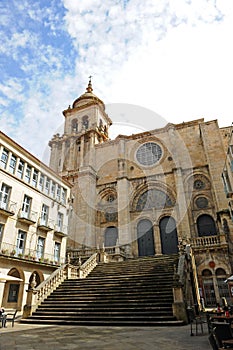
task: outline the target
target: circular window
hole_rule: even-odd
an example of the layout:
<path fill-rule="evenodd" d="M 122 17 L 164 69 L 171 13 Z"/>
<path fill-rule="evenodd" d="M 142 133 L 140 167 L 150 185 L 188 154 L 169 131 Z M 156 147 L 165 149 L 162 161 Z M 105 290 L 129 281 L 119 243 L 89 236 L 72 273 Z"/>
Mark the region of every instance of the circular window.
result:
<path fill-rule="evenodd" d="M 199 208 L 206 208 L 208 206 L 208 202 L 207 198 L 203 197 L 200 197 L 196 199 L 196 206 Z"/>
<path fill-rule="evenodd" d="M 158 144 L 150 142 L 145 144 L 144 144 L 137 150 L 136 157 L 137 161 L 142 165 L 146 165 L 149 166 L 157 163 L 161 157 L 162 155 L 162 151 L 161 147 Z"/>
<path fill-rule="evenodd" d="M 195 180 L 194 183 L 194 188 L 198 190 L 198 189 L 202 189 L 205 188 L 205 183 L 201 180 L 197 179 L 199 180 Z"/>

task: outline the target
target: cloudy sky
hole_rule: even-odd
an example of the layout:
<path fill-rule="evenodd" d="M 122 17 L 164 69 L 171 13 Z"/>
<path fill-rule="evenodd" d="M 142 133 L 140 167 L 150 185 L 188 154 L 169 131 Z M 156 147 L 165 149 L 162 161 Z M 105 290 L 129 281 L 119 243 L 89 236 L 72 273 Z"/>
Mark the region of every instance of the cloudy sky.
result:
<path fill-rule="evenodd" d="M 48 141 L 63 123 L 62 111 L 86 90 L 89 75 L 93 76 L 92 81 L 95 94 L 105 102 L 110 116 L 114 122 L 119 123 L 118 117 L 111 111 L 118 110 L 117 106 L 134 106 L 129 117 L 121 119 L 122 125 L 132 124 L 144 128 L 143 110 L 147 109 L 159 114 L 164 122 L 178 123 L 204 117 L 207 120 L 218 119 L 220 126 L 232 125 L 233 117 L 232 87 L 233 83 L 233 52 L 232 48 L 233 24 L 233 0 L 228 0 L 67 0 L 0 0 L 0 114 L 1 130 L 41 159 Z M 137 105 L 137 113 L 133 114 Z M 121 133 L 125 133 L 122 126 Z"/>

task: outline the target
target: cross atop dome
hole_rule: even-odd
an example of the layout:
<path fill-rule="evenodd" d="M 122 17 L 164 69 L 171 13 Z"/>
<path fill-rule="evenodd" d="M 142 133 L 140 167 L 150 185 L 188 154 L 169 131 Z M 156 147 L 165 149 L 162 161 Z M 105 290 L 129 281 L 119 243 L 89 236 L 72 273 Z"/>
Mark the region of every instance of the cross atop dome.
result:
<path fill-rule="evenodd" d="M 91 78 L 93 77 L 91 76 L 89 76 L 89 81 L 87 89 L 86 87 L 86 92 L 91 93 L 93 91 Z"/>

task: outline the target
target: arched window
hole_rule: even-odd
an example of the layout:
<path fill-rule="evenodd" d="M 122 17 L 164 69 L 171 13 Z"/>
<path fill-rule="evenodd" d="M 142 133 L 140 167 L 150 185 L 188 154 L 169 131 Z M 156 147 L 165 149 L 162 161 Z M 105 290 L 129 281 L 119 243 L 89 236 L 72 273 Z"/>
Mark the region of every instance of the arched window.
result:
<path fill-rule="evenodd" d="M 161 209 L 165 207 L 170 207 L 174 205 L 170 197 L 164 192 L 160 190 L 156 189 L 150 189 L 142 194 L 139 198 L 136 206 L 136 210 L 138 211 L 150 209 L 154 208 L 157 209 Z"/>
<path fill-rule="evenodd" d="M 84 117 L 83 115 L 82 121 L 83 127 L 84 129 L 88 129 L 89 124 L 88 117 L 86 114 Z"/>
<path fill-rule="evenodd" d="M 215 223 L 213 219 L 210 215 L 205 214 L 200 216 L 199 216 L 197 220 L 197 225 L 198 233 L 199 237 L 206 236 L 216 235 L 217 233 L 217 231 Z"/>
<path fill-rule="evenodd" d="M 227 302 L 231 302 L 231 297 L 230 297 L 227 283 L 223 282 L 226 280 L 227 276 L 225 270 L 222 268 L 217 268 L 214 274 L 212 274 L 211 270 L 205 268 L 202 272 L 202 278 L 203 294 L 205 306 L 210 307 L 216 307 L 216 305 L 217 301 L 221 303 L 221 298 L 226 298 Z"/>
<path fill-rule="evenodd" d="M 105 231 L 105 238 L 104 236 L 105 243 L 105 247 L 111 247 L 116 246 L 116 245 L 118 238 L 118 228 L 114 226 L 109 226 L 111 227 L 107 227 Z"/>
<path fill-rule="evenodd" d="M 78 132 L 78 122 L 76 118 L 72 120 L 72 132 Z"/>

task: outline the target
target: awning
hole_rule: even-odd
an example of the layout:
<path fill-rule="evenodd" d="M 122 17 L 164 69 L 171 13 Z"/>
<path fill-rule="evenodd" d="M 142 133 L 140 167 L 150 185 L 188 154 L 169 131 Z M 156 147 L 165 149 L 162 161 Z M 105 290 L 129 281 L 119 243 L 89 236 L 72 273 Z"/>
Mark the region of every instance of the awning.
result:
<path fill-rule="evenodd" d="M 233 275 L 231 275 L 231 276 L 227 278 L 224 282 L 226 283 L 232 281 L 233 281 Z"/>
<path fill-rule="evenodd" d="M 4 274 L 0 272 L 0 281 L 16 281 L 14 282 L 19 281 L 23 281 L 22 279 L 14 277 L 15 276 L 9 276 L 11 275 Z"/>

